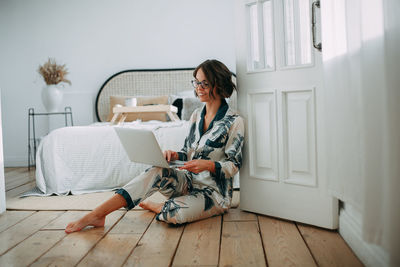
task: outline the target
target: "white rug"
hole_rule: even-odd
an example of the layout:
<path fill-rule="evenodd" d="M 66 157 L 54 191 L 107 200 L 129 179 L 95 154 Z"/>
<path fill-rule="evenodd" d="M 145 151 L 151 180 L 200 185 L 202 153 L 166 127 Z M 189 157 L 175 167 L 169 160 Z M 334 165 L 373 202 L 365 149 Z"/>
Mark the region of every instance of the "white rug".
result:
<path fill-rule="evenodd" d="M 33 196 L 21 198 L 17 197 L 7 198 L 6 202 L 6 206 L 8 210 L 92 210 L 99 205 L 114 195 L 116 193 L 113 191 L 109 192 L 92 193 L 79 195 L 57 196 Z M 163 202 L 167 199 L 164 196 L 157 192 L 148 199 L 154 202 Z M 232 207 L 237 207 L 239 204 L 239 191 L 234 191 Z M 142 209 L 138 206 L 133 209 Z"/>

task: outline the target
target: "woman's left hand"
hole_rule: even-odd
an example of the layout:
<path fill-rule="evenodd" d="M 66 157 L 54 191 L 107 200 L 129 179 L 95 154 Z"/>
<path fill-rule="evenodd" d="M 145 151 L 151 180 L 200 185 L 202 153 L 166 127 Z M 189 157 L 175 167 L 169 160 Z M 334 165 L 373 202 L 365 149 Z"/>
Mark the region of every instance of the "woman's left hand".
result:
<path fill-rule="evenodd" d="M 184 166 L 183 166 L 178 169 L 184 169 L 197 174 L 203 171 L 209 171 L 213 173 L 215 172 L 215 164 L 213 161 L 207 160 L 197 159 L 199 160 L 192 160 L 185 163 Z"/>

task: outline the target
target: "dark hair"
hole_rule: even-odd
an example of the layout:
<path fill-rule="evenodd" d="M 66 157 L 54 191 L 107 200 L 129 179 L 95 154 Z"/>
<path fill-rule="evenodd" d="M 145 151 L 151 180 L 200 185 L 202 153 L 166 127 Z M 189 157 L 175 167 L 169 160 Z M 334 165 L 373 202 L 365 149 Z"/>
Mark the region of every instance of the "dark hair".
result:
<path fill-rule="evenodd" d="M 216 91 L 216 94 L 224 98 L 228 98 L 233 94 L 233 90 L 237 90 L 235 85 L 232 81 L 232 74 L 226 66 L 221 62 L 217 60 L 213 59 L 214 60 L 207 60 L 202 63 L 194 70 L 193 75 L 195 79 L 197 74 L 197 73 L 200 68 L 202 70 L 210 85 L 210 96 L 215 99 L 214 91 L 214 87 Z M 196 90 L 195 92 L 196 96 L 197 96 Z"/>

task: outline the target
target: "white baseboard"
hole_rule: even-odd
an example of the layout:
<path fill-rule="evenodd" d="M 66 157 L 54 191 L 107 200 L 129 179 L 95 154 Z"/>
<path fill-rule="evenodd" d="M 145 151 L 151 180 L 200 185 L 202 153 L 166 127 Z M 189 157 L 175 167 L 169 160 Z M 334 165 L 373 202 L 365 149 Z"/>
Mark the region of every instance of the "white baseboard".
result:
<path fill-rule="evenodd" d="M 389 256 L 387 252 L 380 247 L 376 245 L 365 242 L 362 238 L 362 222 L 360 222 L 360 217 L 353 214 L 355 211 L 345 203 L 345 208 L 340 210 L 339 223 L 339 233 L 357 256 L 366 266 L 380 267 L 379 266 L 385 267 L 389 266 Z"/>
<path fill-rule="evenodd" d="M 27 167 L 28 165 L 28 160 L 27 156 L 25 157 L 16 157 L 10 156 L 12 157 L 5 157 L 4 160 L 4 167 Z"/>

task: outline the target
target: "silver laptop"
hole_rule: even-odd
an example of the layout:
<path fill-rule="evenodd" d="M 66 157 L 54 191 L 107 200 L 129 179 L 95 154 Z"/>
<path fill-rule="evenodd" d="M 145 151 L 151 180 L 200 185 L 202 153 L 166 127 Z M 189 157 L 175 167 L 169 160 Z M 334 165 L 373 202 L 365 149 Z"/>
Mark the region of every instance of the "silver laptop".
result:
<path fill-rule="evenodd" d="M 150 165 L 167 168 L 175 168 L 180 167 L 184 165 L 185 161 L 180 161 L 178 160 L 169 162 L 165 159 L 160 147 L 155 137 L 153 132 L 149 130 L 118 127 L 114 127 L 115 130 L 130 160 L 134 162 L 143 163 Z"/>

